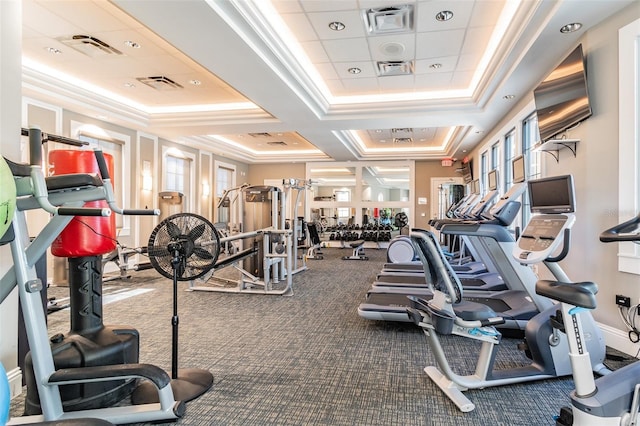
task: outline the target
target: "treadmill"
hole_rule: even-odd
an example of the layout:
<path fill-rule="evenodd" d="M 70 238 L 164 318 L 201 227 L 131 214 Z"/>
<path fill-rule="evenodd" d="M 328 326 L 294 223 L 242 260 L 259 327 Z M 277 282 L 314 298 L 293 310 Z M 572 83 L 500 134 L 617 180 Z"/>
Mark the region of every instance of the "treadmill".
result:
<path fill-rule="evenodd" d="M 442 227 L 441 232 L 447 235 L 465 235 L 474 246 L 488 254 L 499 269 L 501 275 L 509 285 L 509 290 L 487 292 L 479 290 L 465 289 L 465 298 L 488 305 L 507 320 L 502 328 L 523 330 L 527 321 L 539 312 L 551 306 L 553 302 L 536 294 L 534 289 L 537 278 L 531 269 L 516 262 L 511 255 L 516 240 L 506 227 L 515 217 L 520 206 L 519 202 L 515 201 L 526 189 L 524 178 L 524 157 L 514 159 L 513 176 L 514 184 L 506 195 L 501 198 L 491 210 L 492 219 L 484 221 L 462 221 L 458 223 L 451 223 Z M 426 298 L 432 297 L 426 283 L 386 283 L 377 282 L 368 293 L 366 302 L 359 306 L 358 312 L 361 317 L 373 320 L 398 321 L 409 322 L 405 307 L 409 304 L 408 294 Z"/>

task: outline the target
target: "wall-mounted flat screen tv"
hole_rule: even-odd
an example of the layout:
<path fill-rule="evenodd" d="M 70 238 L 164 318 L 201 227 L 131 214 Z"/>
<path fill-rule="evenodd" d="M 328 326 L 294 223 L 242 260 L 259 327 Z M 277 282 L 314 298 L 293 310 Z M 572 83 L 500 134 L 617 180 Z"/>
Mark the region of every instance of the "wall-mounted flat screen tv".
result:
<path fill-rule="evenodd" d="M 541 141 L 546 141 L 591 116 L 592 112 L 590 105 L 588 93 L 585 58 L 583 54 L 582 45 L 578 45 L 538 86 L 534 91 L 535 102 Z"/>
<path fill-rule="evenodd" d="M 473 177 L 471 160 L 462 163 L 461 169 L 461 173 L 463 177 L 465 184 L 467 184 L 473 181 Z"/>

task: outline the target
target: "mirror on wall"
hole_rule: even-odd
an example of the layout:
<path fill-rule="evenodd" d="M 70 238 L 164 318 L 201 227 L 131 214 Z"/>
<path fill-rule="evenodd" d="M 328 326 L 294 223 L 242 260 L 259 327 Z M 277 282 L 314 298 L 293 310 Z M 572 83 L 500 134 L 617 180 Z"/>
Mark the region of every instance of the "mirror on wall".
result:
<path fill-rule="evenodd" d="M 385 166 L 375 165 L 362 168 L 362 179 L 363 187 L 361 200 L 367 202 L 385 202 L 394 201 L 405 202 L 409 201 L 410 170 L 409 166 Z"/>
<path fill-rule="evenodd" d="M 354 193 L 356 186 L 356 171 L 355 167 L 320 166 L 311 168 L 310 178 L 312 182 L 312 187 L 313 201 L 341 202 L 350 203 L 354 198 Z"/>

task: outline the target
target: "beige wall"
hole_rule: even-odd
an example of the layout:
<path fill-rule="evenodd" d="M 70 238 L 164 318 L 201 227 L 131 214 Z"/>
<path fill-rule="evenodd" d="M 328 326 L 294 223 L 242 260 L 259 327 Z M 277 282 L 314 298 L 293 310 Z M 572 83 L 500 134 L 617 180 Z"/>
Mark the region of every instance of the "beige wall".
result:
<path fill-rule="evenodd" d="M 435 201 L 431 199 L 431 179 L 438 177 L 462 177 L 455 169 L 459 167 L 459 163 L 455 163 L 452 167 L 443 167 L 440 161 L 416 161 L 415 166 L 415 201 L 414 210 L 415 218 L 414 227 L 427 229 L 430 216 L 431 203 Z M 427 204 L 418 204 L 418 198 L 422 197 L 427 198 Z"/>
<path fill-rule="evenodd" d="M 542 153 L 544 177 L 571 173 L 575 179 L 577 206 L 577 221 L 573 228 L 571 251 L 561 265 L 573 281 L 594 281 L 599 285 L 598 304 L 594 316 L 599 323 L 611 327 L 610 335 L 618 335 L 620 343 L 627 341 L 625 327 L 620 319 L 614 300 L 615 294 L 621 294 L 631 297 L 632 303 L 638 303 L 640 296 L 640 276 L 617 271 L 617 248 L 615 244 L 602 244 L 598 238 L 602 231 L 618 223 L 618 160 L 619 156 L 618 141 L 618 91 L 618 29 L 640 17 L 640 6 L 633 4 L 585 34 L 581 40 L 587 60 L 588 82 L 593 115 L 579 126 L 568 133 L 567 138 L 580 139 L 575 158 L 569 150 L 560 150 L 558 162 L 550 154 Z M 494 134 L 509 126 L 520 126 L 518 120 L 533 111 L 532 94 L 528 94 L 489 134 Z M 479 153 L 482 146 L 497 140 L 492 136 L 485 139 L 472 154 L 474 158 L 474 176 L 479 176 Z M 550 277 L 544 268 L 540 268 L 543 277 Z M 638 212 L 626 212 L 629 219 Z"/>
<path fill-rule="evenodd" d="M 305 179 L 305 163 L 275 163 L 271 164 L 251 164 L 248 168 L 247 182 L 251 185 L 263 185 L 265 179 L 271 180 L 276 179 L 294 178 Z"/>

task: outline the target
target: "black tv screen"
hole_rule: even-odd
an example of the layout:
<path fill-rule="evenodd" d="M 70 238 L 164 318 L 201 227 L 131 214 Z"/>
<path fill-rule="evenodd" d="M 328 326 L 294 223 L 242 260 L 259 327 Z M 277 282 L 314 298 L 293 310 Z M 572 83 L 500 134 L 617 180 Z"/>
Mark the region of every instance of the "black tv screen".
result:
<path fill-rule="evenodd" d="M 534 96 L 540 134 L 540 140 L 544 142 L 591 116 L 592 112 L 589 101 L 586 72 L 586 64 L 582 49 L 582 45 L 578 45 L 538 86 L 534 91 Z"/>
<path fill-rule="evenodd" d="M 531 212 L 534 213 L 570 213 L 575 211 L 573 178 L 570 174 L 561 176 L 532 180 L 528 182 L 528 190 Z"/>
<path fill-rule="evenodd" d="M 461 171 L 465 184 L 467 184 L 473 181 L 473 177 L 471 160 L 462 163 Z"/>

